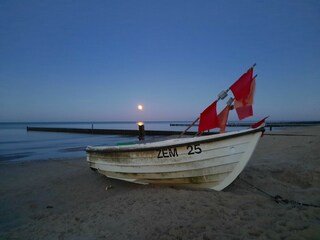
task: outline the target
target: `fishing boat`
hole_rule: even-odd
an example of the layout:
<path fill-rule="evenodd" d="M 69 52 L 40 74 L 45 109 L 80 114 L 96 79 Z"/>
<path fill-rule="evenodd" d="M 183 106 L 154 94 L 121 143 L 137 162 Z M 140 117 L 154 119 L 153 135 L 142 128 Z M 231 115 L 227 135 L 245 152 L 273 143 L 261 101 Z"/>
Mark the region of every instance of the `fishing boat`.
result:
<path fill-rule="evenodd" d="M 233 85 L 227 90 L 219 94 L 218 99 L 201 113 L 199 118 L 196 119 L 193 124 L 200 120 L 199 127 L 199 134 L 192 137 L 176 137 L 172 139 L 154 142 L 145 142 L 134 144 L 114 146 L 105 146 L 87 147 L 87 160 L 91 168 L 108 177 L 143 184 L 164 184 L 213 189 L 219 191 L 231 184 L 243 170 L 251 157 L 264 131 L 264 119 L 255 124 L 249 129 L 231 132 L 224 132 L 229 110 L 236 108 L 239 118 L 252 115 L 252 102 L 248 101 L 252 98 L 254 79 L 252 71 L 248 74 L 249 70 L 236 83 L 240 83 L 241 90 L 249 89 L 240 99 L 235 92 Z M 218 115 L 216 112 L 216 105 L 217 101 L 225 98 L 230 89 L 236 98 L 228 101 L 226 108 Z M 221 134 L 201 135 L 204 131 L 215 127 L 220 127 Z M 242 104 L 243 97 L 248 104 Z M 243 84 L 244 80 L 248 80 L 249 84 Z"/>

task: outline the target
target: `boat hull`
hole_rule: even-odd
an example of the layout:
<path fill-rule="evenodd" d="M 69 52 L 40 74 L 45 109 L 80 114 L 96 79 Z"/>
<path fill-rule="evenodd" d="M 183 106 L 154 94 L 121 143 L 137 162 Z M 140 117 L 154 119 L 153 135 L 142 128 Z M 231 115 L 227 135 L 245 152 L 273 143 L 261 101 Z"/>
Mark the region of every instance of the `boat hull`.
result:
<path fill-rule="evenodd" d="M 240 131 L 236 132 L 189 138 L 175 139 L 153 143 L 138 144 L 125 146 L 103 147 L 87 147 L 87 160 L 90 167 L 97 170 L 108 177 L 143 184 L 163 184 L 187 186 L 213 189 L 218 191 L 223 189 L 233 182 L 245 167 L 249 160 L 264 130 L 262 126 L 261 128 Z"/>

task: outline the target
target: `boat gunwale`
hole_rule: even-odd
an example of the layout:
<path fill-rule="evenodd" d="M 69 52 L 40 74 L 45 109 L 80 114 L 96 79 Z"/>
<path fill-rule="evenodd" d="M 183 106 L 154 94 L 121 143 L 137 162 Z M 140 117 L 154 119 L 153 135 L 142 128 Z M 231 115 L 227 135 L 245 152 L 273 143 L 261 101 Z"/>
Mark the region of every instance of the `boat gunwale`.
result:
<path fill-rule="evenodd" d="M 208 136 L 202 136 L 206 138 L 197 140 L 197 138 L 193 138 L 196 139 L 188 142 L 176 143 L 166 145 L 158 146 L 145 146 L 138 148 L 132 148 L 132 146 L 142 145 L 144 144 L 139 144 L 131 145 L 127 148 L 111 148 L 105 147 L 107 148 L 91 147 L 87 147 L 86 152 L 90 154 L 91 153 L 113 153 L 134 152 L 153 151 L 171 147 L 169 148 L 184 146 L 190 144 L 197 144 L 214 142 L 224 140 L 231 138 L 239 137 L 252 134 L 254 133 L 261 132 L 263 133 L 265 130 L 264 126 L 263 126 L 253 129 L 248 129 L 237 132 L 230 132 L 231 134 L 221 136 L 217 136 L 217 134 L 212 134 L 213 138 L 208 138 Z M 166 141 L 161 141 L 164 142 Z"/>

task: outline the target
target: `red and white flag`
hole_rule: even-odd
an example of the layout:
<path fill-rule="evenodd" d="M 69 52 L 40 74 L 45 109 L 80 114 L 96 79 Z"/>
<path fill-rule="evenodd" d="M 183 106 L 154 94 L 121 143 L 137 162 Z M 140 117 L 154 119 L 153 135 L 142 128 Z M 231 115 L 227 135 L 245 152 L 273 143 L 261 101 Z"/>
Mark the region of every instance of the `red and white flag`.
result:
<path fill-rule="evenodd" d="M 254 98 L 255 86 L 255 78 L 253 78 L 253 67 L 251 67 L 248 71 L 239 78 L 230 88 L 230 89 L 233 93 L 235 97 L 235 101 L 234 105 L 238 115 L 239 119 L 240 120 L 253 115 L 253 112 L 252 107 Z"/>

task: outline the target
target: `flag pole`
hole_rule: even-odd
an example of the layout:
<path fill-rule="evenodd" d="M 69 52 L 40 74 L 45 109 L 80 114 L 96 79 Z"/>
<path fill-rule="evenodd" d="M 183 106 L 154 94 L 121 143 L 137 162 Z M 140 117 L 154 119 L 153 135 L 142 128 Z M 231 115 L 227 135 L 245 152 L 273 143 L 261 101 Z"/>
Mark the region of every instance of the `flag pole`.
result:
<path fill-rule="evenodd" d="M 180 137 L 182 137 L 191 127 L 195 125 L 195 123 L 201 118 L 199 117 L 195 120 L 193 121 L 195 122 L 191 122 L 193 123 L 189 125 L 179 136 Z"/>

